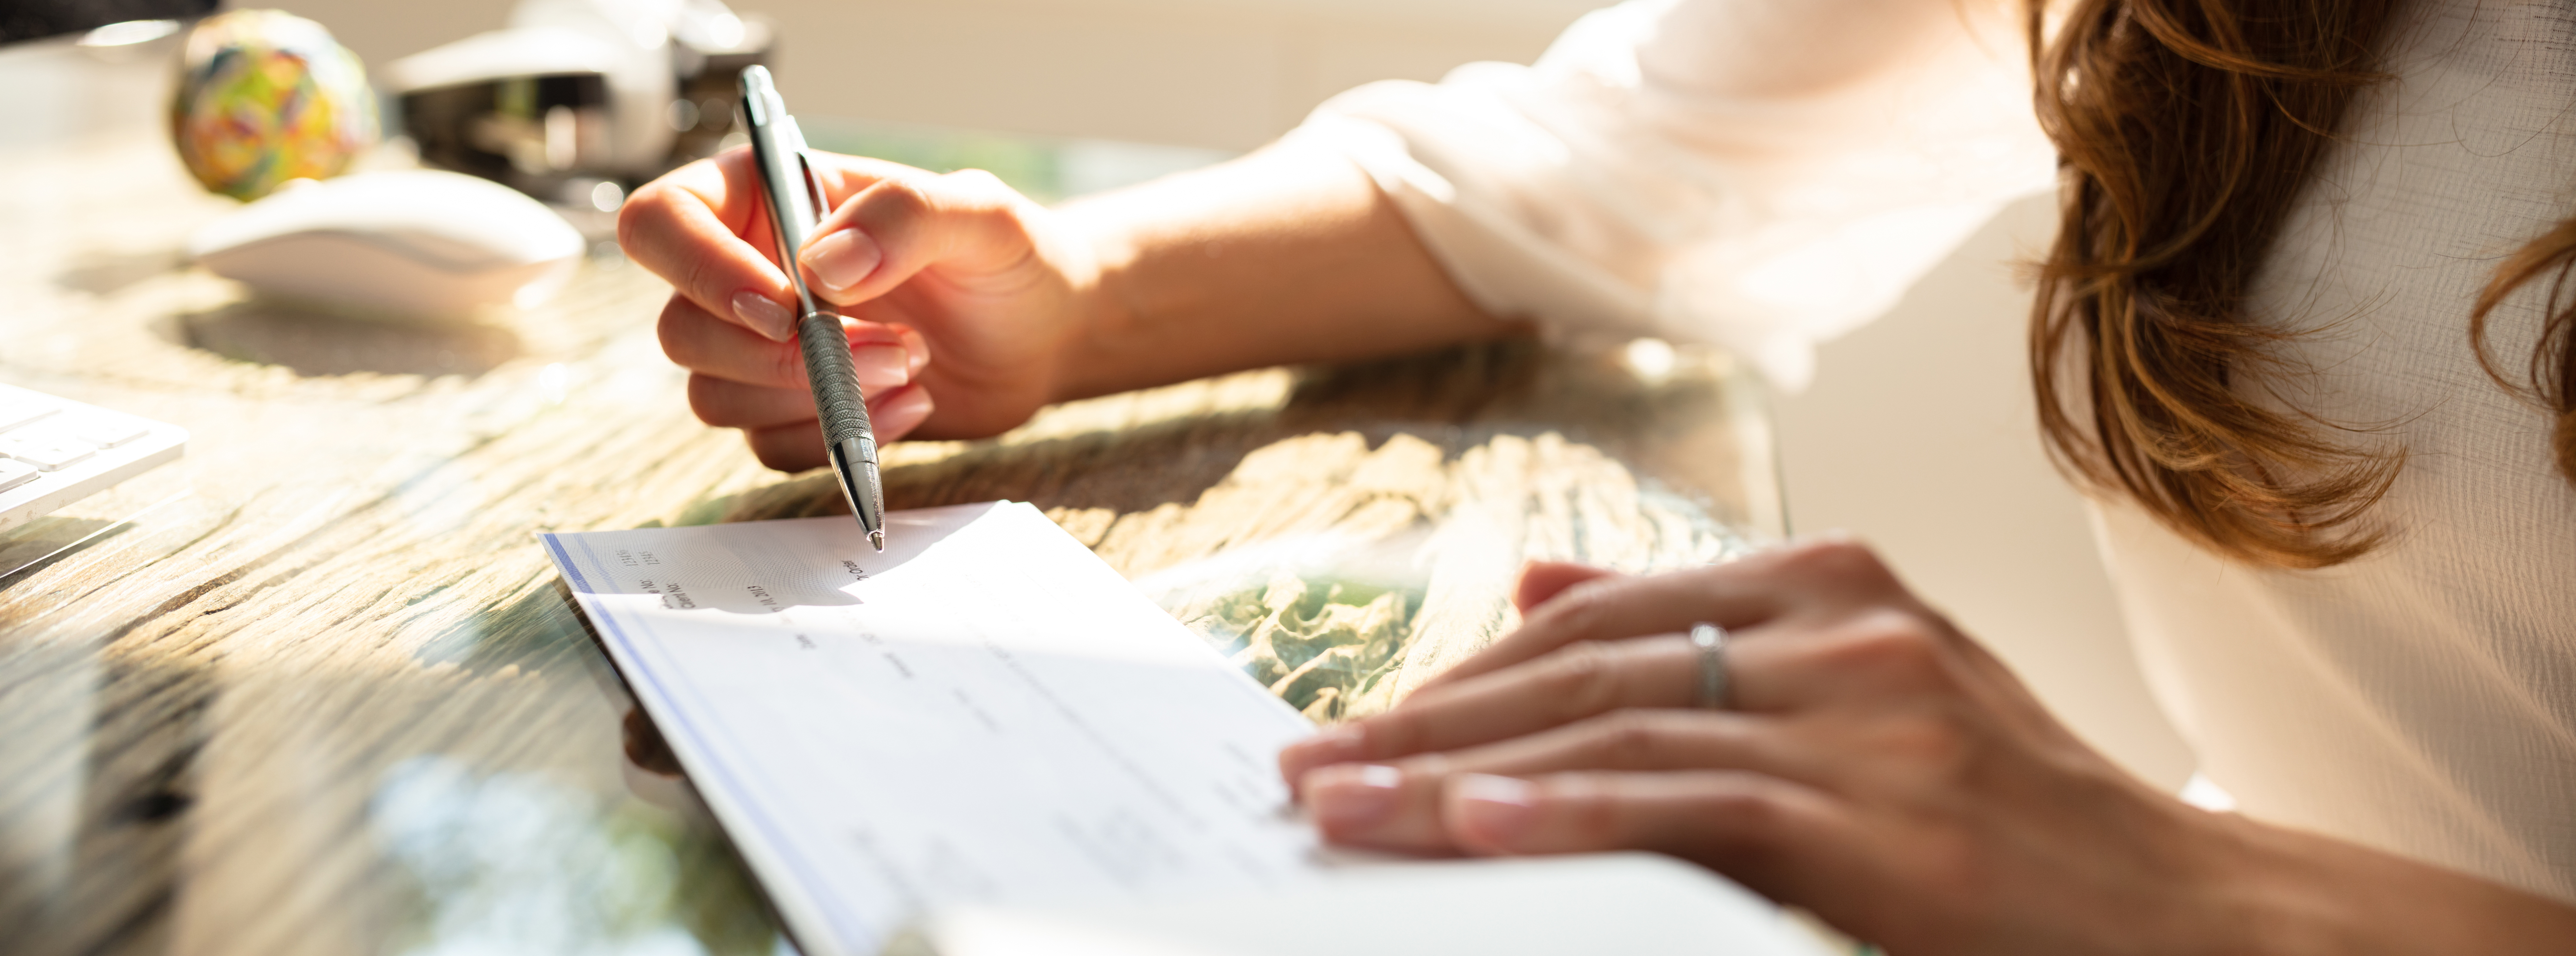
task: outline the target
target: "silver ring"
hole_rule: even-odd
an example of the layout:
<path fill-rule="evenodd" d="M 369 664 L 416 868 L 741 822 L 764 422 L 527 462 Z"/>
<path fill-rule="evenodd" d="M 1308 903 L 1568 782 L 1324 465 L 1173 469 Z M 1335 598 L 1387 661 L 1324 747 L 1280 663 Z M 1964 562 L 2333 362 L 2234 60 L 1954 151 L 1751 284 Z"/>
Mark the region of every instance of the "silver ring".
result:
<path fill-rule="evenodd" d="M 1731 686 L 1724 653 L 1728 635 L 1725 629 L 1711 623 L 1702 622 L 1692 625 L 1689 634 L 1691 642 L 1698 650 L 1700 681 L 1695 706 L 1702 709 L 1723 710 L 1729 706 Z"/>

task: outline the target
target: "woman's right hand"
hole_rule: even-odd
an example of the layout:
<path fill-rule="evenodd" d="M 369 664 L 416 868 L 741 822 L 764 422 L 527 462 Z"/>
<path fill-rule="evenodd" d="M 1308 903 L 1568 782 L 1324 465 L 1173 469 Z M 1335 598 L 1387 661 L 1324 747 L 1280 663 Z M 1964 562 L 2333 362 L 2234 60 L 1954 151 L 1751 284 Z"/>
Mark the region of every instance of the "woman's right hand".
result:
<path fill-rule="evenodd" d="M 1055 397 L 1058 354 L 1083 321 L 1098 272 L 1087 247 L 1067 236 L 1052 213 L 979 170 L 942 175 L 883 161 L 813 152 L 832 210 L 799 258 L 814 293 L 840 307 L 878 439 L 980 437 L 1013 428 Z M 826 455 L 800 352 L 794 342 L 795 294 L 779 264 L 748 148 L 738 148 L 684 167 L 638 189 L 619 216 L 619 241 L 628 255 L 675 286 L 658 328 L 666 354 L 692 372 L 688 392 L 694 413 L 711 425 L 740 428 L 759 461 L 786 472 L 821 466 Z"/>

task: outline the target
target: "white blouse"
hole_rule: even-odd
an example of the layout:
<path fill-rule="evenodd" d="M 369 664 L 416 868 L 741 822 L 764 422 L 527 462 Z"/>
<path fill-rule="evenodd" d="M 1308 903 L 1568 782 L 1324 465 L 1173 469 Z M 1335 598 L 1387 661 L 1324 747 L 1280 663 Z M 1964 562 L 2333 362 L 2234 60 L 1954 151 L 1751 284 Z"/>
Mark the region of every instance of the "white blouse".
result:
<path fill-rule="evenodd" d="M 2258 320 L 2328 331 L 2299 338 L 2288 352 L 2319 373 L 2270 383 L 2308 412 L 2377 429 L 2348 439 L 2405 448 L 2411 457 L 2376 514 L 2397 536 L 2364 559 L 2317 572 L 2252 568 L 2205 553 L 2119 500 L 2095 503 L 2098 536 L 2151 685 L 2213 779 L 2250 815 L 2327 833 L 2576 902 L 2576 490 L 2551 467 L 2547 415 L 2492 383 L 2469 352 L 2466 315 L 2499 259 L 2576 209 L 2576 15 L 2563 3 L 2420 0 L 2392 30 L 2387 63 L 2397 80 L 2369 90 L 2346 117 L 2345 142 L 2321 164 L 2252 292 Z M 1873 319 L 2008 200 L 2053 185 L 2053 151 L 2036 126 L 2015 4 L 1942 0 L 1639 0 L 1583 18 L 1534 65 L 1470 64 L 1438 84 L 1375 83 L 1334 98 L 1293 135 L 1328 142 L 1369 171 L 1464 290 L 1486 308 L 1571 336 L 1653 336 L 1718 343 L 1751 360 L 1778 386 L 1796 390 L 1811 376 L 1813 345 Z M 2530 288 L 2494 317 L 2491 345 L 2507 370 L 2523 370 L 2544 317 Z"/>

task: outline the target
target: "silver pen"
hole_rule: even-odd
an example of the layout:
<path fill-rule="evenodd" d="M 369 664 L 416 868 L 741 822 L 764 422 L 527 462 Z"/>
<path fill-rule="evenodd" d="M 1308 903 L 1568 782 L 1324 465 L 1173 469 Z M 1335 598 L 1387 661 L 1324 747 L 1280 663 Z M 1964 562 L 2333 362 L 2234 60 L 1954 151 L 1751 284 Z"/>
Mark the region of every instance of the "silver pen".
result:
<path fill-rule="evenodd" d="M 747 66 L 740 75 L 741 102 L 747 132 L 778 248 L 778 258 L 798 297 L 798 336 L 831 464 L 856 517 L 877 551 L 884 551 L 883 500 L 876 445 L 840 316 L 820 305 L 803 279 L 796 255 L 829 208 L 824 189 L 806 153 L 804 140 L 763 66 Z"/>

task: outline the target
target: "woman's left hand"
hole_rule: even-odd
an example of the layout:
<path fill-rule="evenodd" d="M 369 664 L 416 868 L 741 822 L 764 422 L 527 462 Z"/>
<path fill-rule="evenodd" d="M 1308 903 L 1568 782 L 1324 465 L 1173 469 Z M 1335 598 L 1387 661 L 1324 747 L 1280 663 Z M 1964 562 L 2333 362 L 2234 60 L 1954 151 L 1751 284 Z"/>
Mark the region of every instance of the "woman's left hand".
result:
<path fill-rule="evenodd" d="M 1284 751 L 1281 766 L 1332 841 L 1414 851 L 1515 855 L 1645 848 L 1701 862 L 1777 900 L 1807 907 L 1842 929 L 1907 954 L 2039 952 L 2194 952 L 2189 937 L 2242 919 L 2227 856 L 2252 824 L 2188 807 L 2129 776 L 2066 732 L 1999 661 L 1910 594 L 1864 546 L 1831 540 L 1792 546 L 1714 568 L 1633 578 L 1570 565 L 1533 565 L 1520 585 L 1526 625 L 1386 713 L 1335 728 Z M 1696 709 L 1701 653 L 1683 634 L 1699 621 L 1728 628 L 1729 709 Z"/>

